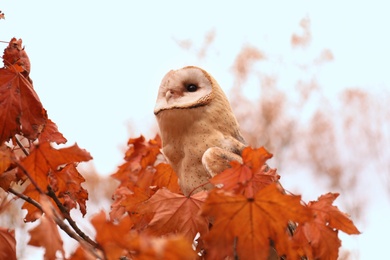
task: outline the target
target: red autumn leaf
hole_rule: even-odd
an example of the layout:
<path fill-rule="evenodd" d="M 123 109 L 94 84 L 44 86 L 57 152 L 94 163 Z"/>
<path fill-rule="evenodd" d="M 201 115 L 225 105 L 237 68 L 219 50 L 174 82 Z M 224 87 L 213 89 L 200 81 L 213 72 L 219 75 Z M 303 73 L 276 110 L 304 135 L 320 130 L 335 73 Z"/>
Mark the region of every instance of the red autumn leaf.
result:
<path fill-rule="evenodd" d="M 10 166 L 12 161 L 11 156 L 11 149 L 7 146 L 4 144 L 3 143 L 0 147 L 0 174 L 6 171 Z"/>
<path fill-rule="evenodd" d="M 14 231 L 1 227 L 0 228 L 0 259 L 14 260 L 18 259 L 16 257 L 16 243 Z"/>
<path fill-rule="evenodd" d="M 231 191 L 242 194 L 249 198 L 253 197 L 259 190 L 272 183 L 277 182 L 280 176 L 276 174 L 276 169 L 270 169 L 266 166 L 265 162 L 273 156 L 262 147 L 257 149 L 252 149 L 251 147 L 247 147 L 242 151 L 243 165 L 236 161 L 231 161 L 231 167 L 211 179 L 210 182 L 217 186 L 222 184 L 224 190 Z"/>
<path fill-rule="evenodd" d="M 23 76 L 27 78 L 30 72 L 30 62 L 27 54 L 24 49 L 22 45 L 22 40 L 20 39 L 12 38 L 7 47 L 4 51 L 3 56 L 4 67 L 9 67 L 13 65 L 17 65 L 21 67 L 23 70 L 22 72 Z"/>
<path fill-rule="evenodd" d="M 94 227 L 96 231 L 96 240 L 103 249 L 108 260 L 109 259 L 118 259 L 122 256 L 128 255 L 129 251 L 129 246 L 133 237 L 130 231 L 133 224 L 128 216 L 126 216 L 119 221 L 119 223 L 114 224 L 114 223 L 106 219 L 106 214 L 102 211 L 96 215 L 92 218 L 91 222 Z"/>
<path fill-rule="evenodd" d="M 77 247 L 77 248 L 67 260 L 95 260 L 97 259 L 95 255 L 91 252 L 85 249 L 81 246 L 81 245 Z M 96 253 L 99 253 L 99 251 L 96 251 Z M 103 260 L 103 255 L 101 257 Z"/>
<path fill-rule="evenodd" d="M 41 133 L 38 138 L 39 142 L 39 143 L 48 142 L 54 142 L 58 144 L 64 144 L 68 141 L 67 140 L 58 130 L 57 126 L 54 122 L 49 119 L 47 119 L 47 121 Z"/>
<path fill-rule="evenodd" d="M 4 191 L 8 191 L 8 190 L 13 182 L 17 182 L 17 177 L 16 172 L 17 174 L 17 170 L 18 169 L 14 168 L 10 170 L 2 173 L 0 173 L 0 186 Z"/>
<path fill-rule="evenodd" d="M 22 209 L 26 209 L 27 213 L 24 219 L 25 222 L 32 222 L 36 220 L 42 212 L 36 207 L 32 204 L 28 202 L 24 202 L 23 206 L 22 204 Z M 29 184 L 24 191 L 23 194 L 28 197 L 37 202 L 41 201 L 42 197 L 47 195 L 39 193 L 39 191 L 35 188 L 33 184 Z"/>
<path fill-rule="evenodd" d="M 204 239 L 207 255 L 212 259 L 222 259 L 228 256 L 233 257 L 234 253 L 241 259 L 267 259 L 269 254 L 270 240 L 272 240 L 279 255 L 286 255 L 288 259 L 296 259 L 297 255 L 292 249 L 292 245 L 286 231 L 287 227 L 289 221 L 306 221 L 309 217 L 309 212 L 300 202 L 300 196 L 285 195 L 280 192 L 276 184 L 271 184 L 261 190 L 251 199 L 239 194 L 232 194 L 222 190 L 215 190 L 211 191 L 202 209 L 202 215 L 214 218 L 213 226 Z"/>
<path fill-rule="evenodd" d="M 63 243 L 58 230 L 56 223 L 52 219 L 48 218 L 44 215 L 40 217 L 41 223 L 33 229 L 29 231 L 31 237 L 28 244 L 33 246 L 45 248 L 45 253 L 44 255 L 45 259 L 57 259 L 56 254 L 58 250 L 64 259 L 65 253 L 63 247 Z"/>
<path fill-rule="evenodd" d="M 58 150 L 51 147 L 49 143 L 43 143 L 36 146 L 27 157 L 22 160 L 21 164 L 24 168 L 30 175 L 35 181 L 42 190 L 45 191 L 49 183 L 48 175 L 50 171 L 55 171 L 61 165 L 78 162 L 91 160 L 92 158 L 89 153 L 83 149 L 80 149 L 76 144 L 70 147 L 59 149 Z"/>
<path fill-rule="evenodd" d="M 198 258 L 195 252 L 192 248 L 191 242 L 185 238 L 181 236 L 166 236 L 161 238 L 151 237 L 141 234 L 137 239 L 133 239 L 131 247 L 132 251 L 131 259 L 138 260 L 151 260 L 158 259 L 181 260 L 193 260 Z"/>
<path fill-rule="evenodd" d="M 178 178 L 176 174 L 170 165 L 165 163 L 160 163 L 155 167 L 156 169 L 152 183 L 152 185 L 154 185 L 160 188 L 165 187 L 172 192 L 177 193 L 181 193 L 180 187 L 178 183 Z"/>
<path fill-rule="evenodd" d="M 294 235 L 293 239 L 296 245 L 295 245 L 301 256 L 305 255 L 310 258 L 317 259 L 328 259 L 330 260 L 338 258 L 338 252 L 341 245 L 341 242 L 338 237 L 338 229 L 348 234 L 361 234 L 356 227 L 346 214 L 340 211 L 337 207 L 332 205 L 334 201 L 338 196 L 340 194 L 328 193 L 319 197 L 318 201 L 313 201 L 309 202 L 307 207 L 311 212 L 312 216 L 311 220 L 303 223 L 299 225 Z"/>
<path fill-rule="evenodd" d="M 333 201 L 340 195 L 337 193 L 328 193 L 319 197 L 318 201 L 312 201 L 308 203 L 308 206 L 312 211 L 318 220 L 332 228 L 340 230 L 348 234 L 360 234 L 359 230 L 356 227 L 351 220 L 348 215 L 340 211 L 337 207 L 332 205 Z"/>
<path fill-rule="evenodd" d="M 207 192 L 200 192 L 189 197 L 175 193 L 173 193 L 164 188 L 158 190 L 150 199 L 143 204 L 140 210 L 141 214 L 154 213 L 154 215 L 147 228 L 150 233 L 156 235 L 164 235 L 172 233 L 177 233 L 181 234 L 191 241 L 193 240 L 198 231 L 202 234 L 207 233 L 209 223 L 207 219 L 199 214 L 200 208 L 207 196 Z"/>
<path fill-rule="evenodd" d="M 36 139 L 47 119 L 47 114 L 31 84 L 25 77 L 15 70 L 14 66 L 7 68 L 0 68 L 0 142 L 6 141 L 16 134 L 21 134 L 32 140 Z"/>
<path fill-rule="evenodd" d="M 158 135 L 153 139 L 152 139 L 145 143 L 145 138 L 141 135 L 139 138 L 129 139 L 128 144 L 129 148 L 126 152 L 125 156 L 125 160 L 137 164 L 141 167 L 144 168 L 149 165 L 153 165 L 156 160 L 157 156 L 160 152 L 161 144 L 161 140 Z"/>
<path fill-rule="evenodd" d="M 338 260 L 338 251 L 341 245 L 341 241 L 338 237 L 338 230 L 334 230 L 321 223 L 314 221 L 310 221 L 299 225 L 294 235 L 293 239 L 296 244 L 296 250 L 300 256 L 305 256 L 310 259 Z"/>
<path fill-rule="evenodd" d="M 1 10 L 0 12 L 0 20 L 3 19 L 5 19 L 5 15 Z"/>
<path fill-rule="evenodd" d="M 111 207 L 112 209 L 109 216 L 113 219 L 117 219 L 121 217 L 125 212 L 127 212 L 135 225 L 135 228 L 141 229 L 147 225 L 152 217 L 151 214 L 140 214 L 139 209 L 141 204 L 149 199 L 151 195 L 151 190 L 145 190 L 135 186 L 131 190 L 126 187 L 120 187 L 115 191 L 114 195 L 115 201 Z"/>
<path fill-rule="evenodd" d="M 53 173 L 51 176 L 56 179 L 57 187 L 56 193 L 59 199 L 63 199 L 63 203 L 65 207 L 69 210 L 73 208 L 78 204 L 83 215 L 83 217 L 86 213 L 86 201 L 88 198 L 88 192 L 80 184 L 86 181 L 81 175 L 76 168 L 74 164 L 68 164 L 63 168 L 59 171 Z"/>
<path fill-rule="evenodd" d="M 156 160 L 158 154 L 160 154 L 161 141 L 158 135 L 153 139 L 145 142 L 145 137 L 141 136 L 138 138 L 128 140 L 129 147 L 130 146 L 126 153 L 125 160 L 127 161 L 118 168 L 118 171 L 111 176 L 121 182 L 120 186 L 128 186 L 128 183 L 137 184 L 138 187 L 148 188 L 151 184 L 153 176 L 154 170 L 152 167 Z"/>

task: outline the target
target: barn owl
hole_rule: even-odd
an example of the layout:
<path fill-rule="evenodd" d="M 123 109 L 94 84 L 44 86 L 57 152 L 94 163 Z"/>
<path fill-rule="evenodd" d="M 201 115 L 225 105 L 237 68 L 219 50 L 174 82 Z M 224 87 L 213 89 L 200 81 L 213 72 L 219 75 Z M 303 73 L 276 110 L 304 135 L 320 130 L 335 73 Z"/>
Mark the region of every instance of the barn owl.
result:
<path fill-rule="evenodd" d="M 242 163 L 241 152 L 247 146 L 239 130 L 239 126 L 228 101 L 221 88 L 213 77 L 203 69 L 191 66 L 176 70 L 172 70 L 165 75 L 160 85 L 154 112 L 156 116 L 160 130 L 162 141 L 162 152 L 178 176 L 180 186 L 185 196 L 204 190 L 210 190 L 213 186 L 207 180 L 230 166 L 229 161 L 236 160 Z"/>

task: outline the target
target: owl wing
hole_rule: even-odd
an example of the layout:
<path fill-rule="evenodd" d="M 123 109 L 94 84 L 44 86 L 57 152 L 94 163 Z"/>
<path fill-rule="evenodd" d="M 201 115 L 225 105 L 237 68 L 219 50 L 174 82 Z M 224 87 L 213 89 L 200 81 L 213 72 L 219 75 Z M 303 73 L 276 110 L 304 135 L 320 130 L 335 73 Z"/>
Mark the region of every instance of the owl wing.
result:
<path fill-rule="evenodd" d="M 228 143 L 232 144 L 226 149 L 218 147 L 211 147 L 206 150 L 202 157 L 202 163 L 204 167 L 211 177 L 213 177 L 219 173 L 230 167 L 230 161 L 237 161 L 242 164 L 242 157 L 238 154 L 240 154 L 245 145 L 235 139 L 231 138 Z"/>

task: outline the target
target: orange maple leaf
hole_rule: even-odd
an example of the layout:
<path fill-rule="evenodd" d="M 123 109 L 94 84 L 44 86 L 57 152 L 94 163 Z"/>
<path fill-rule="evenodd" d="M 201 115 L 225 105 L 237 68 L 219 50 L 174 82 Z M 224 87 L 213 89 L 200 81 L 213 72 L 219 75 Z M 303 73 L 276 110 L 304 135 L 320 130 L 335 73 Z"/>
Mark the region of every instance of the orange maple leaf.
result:
<path fill-rule="evenodd" d="M 107 259 L 118 259 L 122 256 L 128 255 L 129 251 L 129 246 L 133 238 L 134 237 L 130 231 L 133 224 L 128 216 L 126 216 L 119 221 L 118 223 L 114 223 L 106 219 L 106 215 L 103 210 L 91 219 L 91 222 L 94 227 L 96 231 L 96 240 L 100 245 L 104 251 Z"/>
<path fill-rule="evenodd" d="M 50 146 L 50 143 L 41 143 L 43 144 L 36 145 L 29 155 L 22 160 L 21 164 L 28 173 L 41 189 L 41 190 L 46 191 L 49 184 L 49 180 L 48 175 L 50 171 L 56 171 L 59 166 L 71 163 L 86 161 L 92 159 L 89 153 L 83 149 L 80 149 L 76 144 L 70 147 L 59 149 L 57 150 Z"/>
<path fill-rule="evenodd" d="M 172 192 L 177 193 L 181 193 L 180 187 L 178 183 L 178 178 L 176 174 L 170 165 L 165 163 L 160 163 L 155 167 L 156 171 L 153 178 L 152 185 L 154 185 L 160 188 L 165 187 Z"/>
<path fill-rule="evenodd" d="M 57 126 L 54 122 L 49 119 L 47 119 L 47 121 L 43 129 L 38 138 L 39 142 L 39 143 L 48 142 L 54 142 L 58 144 L 64 144 L 68 141 L 67 140 L 58 130 Z"/>
<path fill-rule="evenodd" d="M 28 202 L 24 202 L 23 206 L 22 204 L 22 209 L 26 209 L 27 213 L 24 219 L 25 222 L 32 222 L 39 218 L 41 211 L 36 207 L 32 204 Z M 43 198 L 43 197 L 47 195 L 41 194 L 34 186 L 33 184 L 29 184 L 23 192 L 24 195 L 29 197 L 29 198 L 34 200 L 39 203 Z"/>
<path fill-rule="evenodd" d="M 0 68 L 0 142 L 8 141 L 7 140 L 16 134 L 21 134 L 32 140 L 36 139 L 47 119 L 47 114 L 40 101 L 30 82 L 13 67 L 7 68 Z"/>
<path fill-rule="evenodd" d="M 132 138 L 128 140 L 129 149 L 126 151 L 125 158 L 126 161 L 131 161 L 143 168 L 149 165 L 153 165 L 156 160 L 157 156 L 160 152 L 161 144 L 161 140 L 158 135 L 153 139 L 152 139 L 145 143 L 145 139 L 142 135 L 138 138 Z"/>
<path fill-rule="evenodd" d="M 10 166 L 12 161 L 11 156 L 11 149 L 7 146 L 4 144 L 3 143 L 0 147 L 0 175 L 7 170 Z"/>
<path fill-rule="evenodd" d="M 62 254 L 62 258 L 65 258 L 65 253 L 63 247 L 63 243 L 58 230 L 56 223 L 51 219 L 44 215 L 40 217 L 40 224 L 31 230 L 30 229 L 29 233 L 31 237 L 28 244 L 33 246 L 45 248 L 45 256 L 44 254 L 45 259 L 57 259 L 56 256 L 57 250 Z"/>
<path fill-rule="evenodd" d="M 152 197 L 141 206 L 140 210 L 140 214 L 155 213 L 147 228 L 150 234 L 159 235 L 174 234 L 178 233 L 186 237 L 189 241 L 193 241 L 194 237 L 198 232 L 203 235 L 207 233 L 209 223 L 206 217 L 204 217 L 199 214 L 201 206 L 207 196 L 207 192 L 199 192 L 189 197 L 179 194 L 170 192 L 167 188 L 161 188 Z"/>
<path fill-rule="evenodd" d="M 16 243 L 14 231 L 4 228 L 0 227 L 0 259 L 14 260 L 18 259 L 16 257 Z"/>
<path fill-rule="evenodd" d="M 241 259 L 267 259 L 270 247 L 270 242 L 272 240 L 279 255 L 285 255 L 289 258 L 296 259 L 297 255 L 292 249 L 292 244 L 286 230 L 289 221 L 306 221 L 309 217 L 309 212 L 300 202 L 300 196 L 294 196 L 282 194 L 276 184 L 271 184 L 261 190 L 251 199 L 239 194 L 234 194 L 221 190 L 215 190 L 211 191 L 202 209 L 202 215 L 214 218 L 213 226 L 210 232 L 204 237 L 206 253 L 211 259 L 222 259 L 227 256 L 236 256 Z"/>
<path fill-rule="evenodd" d="M 171 235 L 160 238 L 152 237 L 142 234 L 137 239 L 132 241 L 132 252 L 131 259 L 138 260 L 151 260 L 158 259 L 181 260 L 193 260 L 197 259 L 196 253 L 192 248 L 190 241 L 183 237 L 178 235 Z"/>
<path fill-rule="evenodd" d="M 24 49 L 22 45 L 22 39 L 20 39 L 12 38 L 7 47 L 4 51 L 3 56 L 4 67 L 9 67 L 13 65 L 17 65 L 21 67 L 23 70 L 21 71 L 23 75 L 23 76 L 27 78 L 30 72 L 30 62 L 27 54 Z"/>
<path fill-rule="evenodd" d="M 86 214 L 86 200 L 88 200 L 88 192 L 80 184 L 85 181 L 84 177 L 79 173 L 74 164 L 68 164 L 59 171 L 53 172 L 51 176 L 56 179 L 57 187 L 56 191 L 56 195 L 61 199 L 65 207 L 69 210 L 76 207 L 76 203 L 79 205 L 81 213 L 84 215 Z"/>
<path fill-rule="evenodd" d="M 277 182 L 280 176 L 276 174 L 276 169 L 270 169 L 265 165 L 266 161 L 272 157 L 272 154 L 268 153 L 265 148 L 252 149 L 251 147 L 247 147 L 242 151 L 243 165 L 236 161 L 231 161 L 231 168 L 226 169 L 226 170 L 210 179 L 210 182 L 217 186 L 221 184 L 224 190 L 231 191 L 242 194 L 249 198 L 253 197 L 257 192 L 269 184 Z"/>
<path fill-rule="evenodd" d="M 135 184 L 139 187 L 148 188 L 151 184 L 153 178 L 153 174 L 155 170 L 153 166 L 156 160 L 158 154 L 160 154 L 161 141 L 158 135 L 154 138 L 145 143 L 145 139 L 142 135 L 138 138 L 128 140 L 129 149 L 126 152 L 125 158 L 126 162 L 120 166 L 117 172 L 111 175 L 114 178 L 121 182 L 120 186 L 129 186 L 129 183 Z"/>
<path fill-rule="evenodd" d="M 310 259 L 328 259 L 330 260 L 338 258 L 338 252 L 341 242 L 338 236 L 338 229 L 348 234 L 360 234 L 360 233 L 347 214 L 340 211 L 337 207 L 332 205 L 334 201 L 340 194 L 334 193 L 328 193 L 319 197 L 318 201 L 312 201 L 308 203 L 307 207 L 311 212 L 312 216 L 311 220 L 303 223 L 299 225 L 293 237 L 293 239 L 296 244 L 297 250 L 299 250 L 301 256 L 305 255 Z"/>

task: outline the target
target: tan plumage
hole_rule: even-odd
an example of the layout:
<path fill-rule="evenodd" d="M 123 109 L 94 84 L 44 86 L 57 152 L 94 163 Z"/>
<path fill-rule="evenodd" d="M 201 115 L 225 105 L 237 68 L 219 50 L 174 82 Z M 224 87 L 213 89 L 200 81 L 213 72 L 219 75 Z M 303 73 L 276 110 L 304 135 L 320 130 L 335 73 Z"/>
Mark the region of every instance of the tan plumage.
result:
<path fill-rule="evenodd" d="M 225 95 L 215 79 L 203 69 L 196 67 L 191 66 L 168 72 L 161 82 L 154 112 L 159 125 L 163 145 L 162 150 L 166 158 L 178 175 L 181 188 L 185 195 L 203 190 L 209 190 L 213 186 L 207 182 L 209 178 L 229 167 L 229 161 L 234 160 L 241 161 L 241 151 L 245 146 L 245 142 L 239 131 L 239 126 Z"/>

